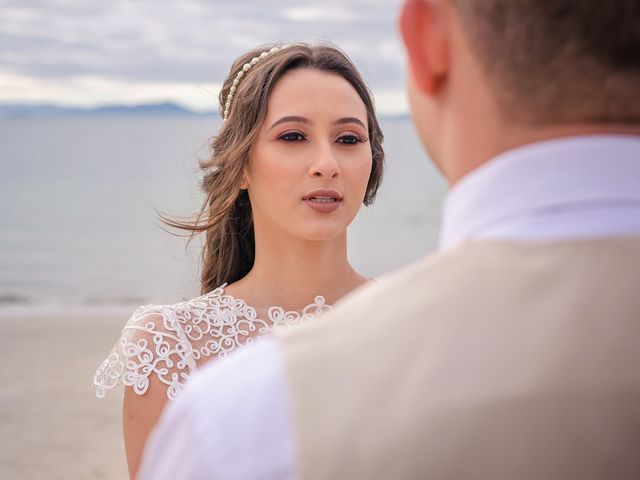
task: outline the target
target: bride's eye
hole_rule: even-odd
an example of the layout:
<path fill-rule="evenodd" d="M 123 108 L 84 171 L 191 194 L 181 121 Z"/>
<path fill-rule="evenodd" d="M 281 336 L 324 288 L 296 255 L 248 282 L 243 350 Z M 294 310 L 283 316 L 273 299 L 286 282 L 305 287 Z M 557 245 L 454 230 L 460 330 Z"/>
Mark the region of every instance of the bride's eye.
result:
<path fill-rule="evenodd" d="M 338 138 L 337 142 L 340 143 L 351 145 L 364 142 L 368 139 L 365 137 L 354 134 L 346 134 Z"/>
<path fill-rule="evenodd" d="M 300 141 L 305 140 L 305 136 L 299 132 L 287 132 L 279 136 L 278 139 L 290 142 L 296 142 Z"/>

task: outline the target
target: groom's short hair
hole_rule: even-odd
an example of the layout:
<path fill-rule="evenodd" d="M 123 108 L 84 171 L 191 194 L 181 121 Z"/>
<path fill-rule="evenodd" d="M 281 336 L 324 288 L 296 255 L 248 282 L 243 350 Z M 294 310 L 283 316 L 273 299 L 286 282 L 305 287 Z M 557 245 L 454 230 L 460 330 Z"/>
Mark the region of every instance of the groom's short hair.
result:
<path fill-rule="evenodd" d="M 640 0 L 450 0 L 457 12 L 475 55 L 486 74 L 499 107 L 511 119 L 533 124 L 545 124 L 575 122 L 606 123 L 640 123 Z"/>

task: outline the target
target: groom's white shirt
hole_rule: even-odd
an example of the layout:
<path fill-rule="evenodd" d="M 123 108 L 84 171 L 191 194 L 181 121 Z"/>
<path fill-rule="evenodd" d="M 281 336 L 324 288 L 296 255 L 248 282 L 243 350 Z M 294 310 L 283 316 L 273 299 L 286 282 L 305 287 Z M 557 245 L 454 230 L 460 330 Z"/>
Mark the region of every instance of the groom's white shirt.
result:
<path fill-rule="evenodd" d="M 602 135 L 566 138 L 533 144 L 504 153 L 462 179 L 448 194 L 445 201 L 440 247 L 444 249 L 468 240 L 506 239 L 511 240 L 550 240 L 632 235 L 640 235 L 640 137 L 620 135 Z M 295 479 L 295 443 L 292 432 L 287 384 L 280 348 L 276 338 L 266 338 L 253 346 L 243 349 L 222 362 L 214 362 L 195 373 L 181 397 L 168 406 L 147 444 L 139 478 L 143 480 L 195 479 Z"/>

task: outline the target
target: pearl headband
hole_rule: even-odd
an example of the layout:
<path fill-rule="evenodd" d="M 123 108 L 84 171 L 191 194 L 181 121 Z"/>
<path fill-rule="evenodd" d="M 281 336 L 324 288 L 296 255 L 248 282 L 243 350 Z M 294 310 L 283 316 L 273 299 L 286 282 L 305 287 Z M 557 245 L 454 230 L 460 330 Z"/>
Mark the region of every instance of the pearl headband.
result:
<path fill-rule="evenodd" d="M 279 47 L 274 47 L 267 51 L 263 52 L 259 55 L 252 58 L 249 62 L 245 63 L 240 71 L 236 75 L 226 100 L 223 116 L 223 123 L 227 120 L 234 95 L 241 80 L 244 76 L 251 68 L 254 65 L 262 59 L 282 49 L 289 47 L 289 45 L 284 45 Z"/>

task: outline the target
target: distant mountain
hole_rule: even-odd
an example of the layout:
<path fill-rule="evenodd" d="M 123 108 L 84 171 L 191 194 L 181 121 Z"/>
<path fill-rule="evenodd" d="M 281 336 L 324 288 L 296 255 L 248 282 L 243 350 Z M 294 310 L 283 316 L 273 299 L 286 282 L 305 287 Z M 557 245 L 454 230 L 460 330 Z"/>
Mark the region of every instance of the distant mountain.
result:
<path fill-rule="evenodd" d="M 0 119 L 6 118 L 61 117 L 76 117 L 80 116 L 101 117 L 133 116 L 140 117 L 197 116 L 219 116 L 218 111 L 195 112 L 175 103 L 167 102 L 160 103 L 131 105 L 108 105 L 91 108 L 67 107 L 51 104 L 34 104 L 0 103 Z M 411 118 L 408 113 L 399 113 L 397 114 L 379 114 L 380 120 L 389 121 L 407 121 Z"/>
<path fill-rule="evenodd" d="M 204 112 L 195 112 L 185 108 L 177 104 L 169 102 L 162 103 L 131 105 L 110 105 L 91 108 L 65 107 L 52 104 L 4 104 L 0 103 L 0 118 L 41 117 L 98 116 L 174 116 L 217 115 L 217 113 L 212 111 Z"/>
<path fill-rule="evenodd" d="M 390 113 L 386 114 L 379 114 L 378 116 L 380 120 L 389 121 L 399 121 L 403 122 L 410 121 L 411 117 L 409 113 Z"/>

